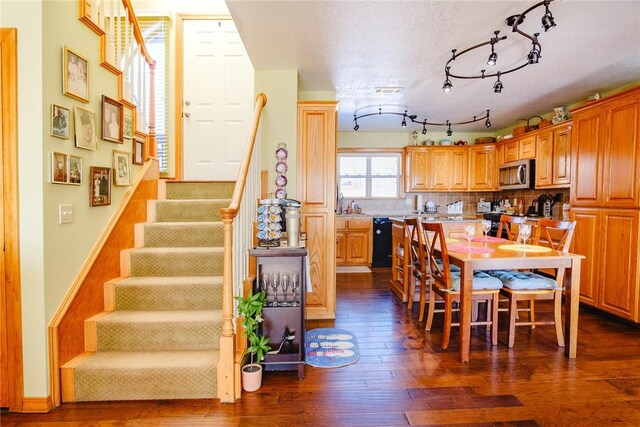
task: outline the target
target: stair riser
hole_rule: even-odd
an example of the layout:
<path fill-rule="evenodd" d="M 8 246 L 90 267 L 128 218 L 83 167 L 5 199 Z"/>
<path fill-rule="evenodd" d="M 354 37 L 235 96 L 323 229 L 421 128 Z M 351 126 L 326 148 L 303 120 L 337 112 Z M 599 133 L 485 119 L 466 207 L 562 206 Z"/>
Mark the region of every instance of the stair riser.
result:
<path fill-rule="evenodd" d="M 160 201 L 155 202 L 155 213 L 154 217 L 156 222 L 198 222 L 221 221 L 221 216 L 220 209 L 228 207 L 230 202 L 229 200 L 202 200 L 186 201 L 168 200 Z"/>
<path fill-rule="evenodd" d="M 209 367 L 198 369 L 182 369 L 178 368 L 168 369 L 149 369 L 131 367 L 133 368 L 116 371 L 97 372 L 93 371 L 85 372 L 81 370 L 75 371 L 75 401 L 139 400 L 184 399 L 201 399 L 217 397 L 215 367 Z"/>
<path fill-rule="evenodd" d="M 144 229 L 144 247 L 221 247 L 223 243 L 222 224 L 172 224 L 157 223 L 153 224 L 145 224 Z"/>
<path fill-rule="evenodd" d="M 166 186 L 165 195 L 166 199 L 216 199 L 231 198 L 233 194 L 235 182 L 219 182 L 215 183 L 207 182 L 175 182 L 167 181 Z"/>
<path fill-rule="evenodd" d="M 200 252 L 188 253 L 143 253 L 132 251 L 130 255 L 130 268 L 131 276 L 218 276 L 223 274 L 223 256 L 222 251 L 201 253 Z"/>
<path fill-rule="evenodd" d="M 186 285 L 159 286 L 147 285 L 128 285 L 115 287 L 115 309 L 131 311 L 137 310 L 142 311 L 183 310 L 210 310 L 222 308 L 222 286 L 208 285 Z"/>
<path fill-rule="evenodd" d="M 106 323 L 97 321 L 97 351 L 176 351 L 199 350 L 211 350 L 219 348 L 219 338 L 221 331 L 221 322 L 198 322 L 127 324 Z"/>

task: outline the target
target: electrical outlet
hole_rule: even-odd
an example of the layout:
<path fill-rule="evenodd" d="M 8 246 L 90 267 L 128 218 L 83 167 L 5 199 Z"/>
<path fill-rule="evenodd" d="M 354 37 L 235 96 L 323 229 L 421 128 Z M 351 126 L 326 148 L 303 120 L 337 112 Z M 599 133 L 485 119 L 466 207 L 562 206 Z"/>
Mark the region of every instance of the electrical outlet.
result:
<path fill-rule="evenodd" d="M 70 204 L 63 204 L 59 205 L 59 222 L 60 224 L 71 223 L 74 221 L 74 205 Z"/>

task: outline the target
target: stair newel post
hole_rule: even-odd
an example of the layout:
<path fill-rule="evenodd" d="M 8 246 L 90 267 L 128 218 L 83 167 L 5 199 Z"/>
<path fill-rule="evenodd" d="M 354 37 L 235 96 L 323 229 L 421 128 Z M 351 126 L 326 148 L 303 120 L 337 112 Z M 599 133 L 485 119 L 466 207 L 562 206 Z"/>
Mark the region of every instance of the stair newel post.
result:
<path fill-rule="evenodd" d="M 150 87 L 148 104 L 149 112 L 148 135 L 148 157 L 157 157 L 156 135 L 155 128 L 156 124 L 155 119 L 155 71 L 156 64 L 154 60 L 148 63 L 149 69 L 149 87 Z"/>
<path fill-rule="evenodd" d="M 222 303 L 223 315 L 222 333 L 220 339 L 220 358 L 217 369 L 217 388 L 220 401 L 226 403 L 233 403 L 238 397 L 235 391 L 236 375 L 234 363 L 235 357 L 236 340 L 233 323 L 234 316 L 233 309 L 233 261 L 232 256 L 233 234 L 233 222 L 237 213 L 235 209 L 231 208 L 222 208 L 221 215 L 223 224 L 224 242 L 223 267 L 223 299 Z"/>

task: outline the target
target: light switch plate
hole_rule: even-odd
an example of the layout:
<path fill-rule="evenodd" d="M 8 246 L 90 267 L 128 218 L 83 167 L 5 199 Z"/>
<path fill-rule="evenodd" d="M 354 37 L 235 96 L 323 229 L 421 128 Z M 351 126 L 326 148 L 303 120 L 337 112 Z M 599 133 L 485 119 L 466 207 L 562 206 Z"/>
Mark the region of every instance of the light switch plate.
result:
<path fill-rule="evenodd" d="M 60 224 L 71 223 L 74 221 L 74 205 L 72 204 L 63 204 L 59 205 L 59 222 Z"/>

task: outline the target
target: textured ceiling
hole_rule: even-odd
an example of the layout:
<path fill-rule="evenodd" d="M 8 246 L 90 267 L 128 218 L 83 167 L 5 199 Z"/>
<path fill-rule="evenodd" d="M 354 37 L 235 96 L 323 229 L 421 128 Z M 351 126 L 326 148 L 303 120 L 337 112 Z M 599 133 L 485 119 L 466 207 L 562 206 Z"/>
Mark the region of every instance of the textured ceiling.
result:
<path fill-rule="evenodd" d="M 454 48 L 460 50 L 488 40 L 496 29 L 509 38 L 496 45 L 499 70 L 520 63 L 532 46 L 530 41 L 511 32 L 504 22 L 506 17 L 522 12 L 536 3 L 529 1 L 312 1 L 226 0 L 254 67 L 258 70 L 298 69 L 300 91 L 335 91 L 339 102 L 339 130 L 353 129 L 353 113 L 377 112 L 379 105 L 386 111 L 402 111 L 406 108 L 409 112 L 436 122 L 464 121 L 489 109 L 494 130 L 512 125 L 517 119 L 551 111 L 555 107 L 581 101 L 596 92 L 602 92 L 640 80 L 640 1 L 579 1 L 557 0 L 549 5 L 558 26 L 545 33 L 540 24 L 544 6 L 529 13 L 520 28 L 528 33 L 541 32 L 542 57 L 539 63 L 503 77 L 504 89 L 499 95 L 492 91 L 494 78 L 482 80 L 452 80 L 454 87 L 450 93 L 443 93 L 444 66 Z M 470 74 L 491 68 L 485 64 L 490 48 L 486 47 L 461 57 L 453 63 L 452 72 Z M 396 115 L 360 119 L 360 131 L 399 131 L 401 118 Z M 374 95 L 373 88 L 381 86 L 406 87 L 404 93 L 397 95 Z M 457 129 L 461 131 L 485 131 L 481 122 Z"/>

